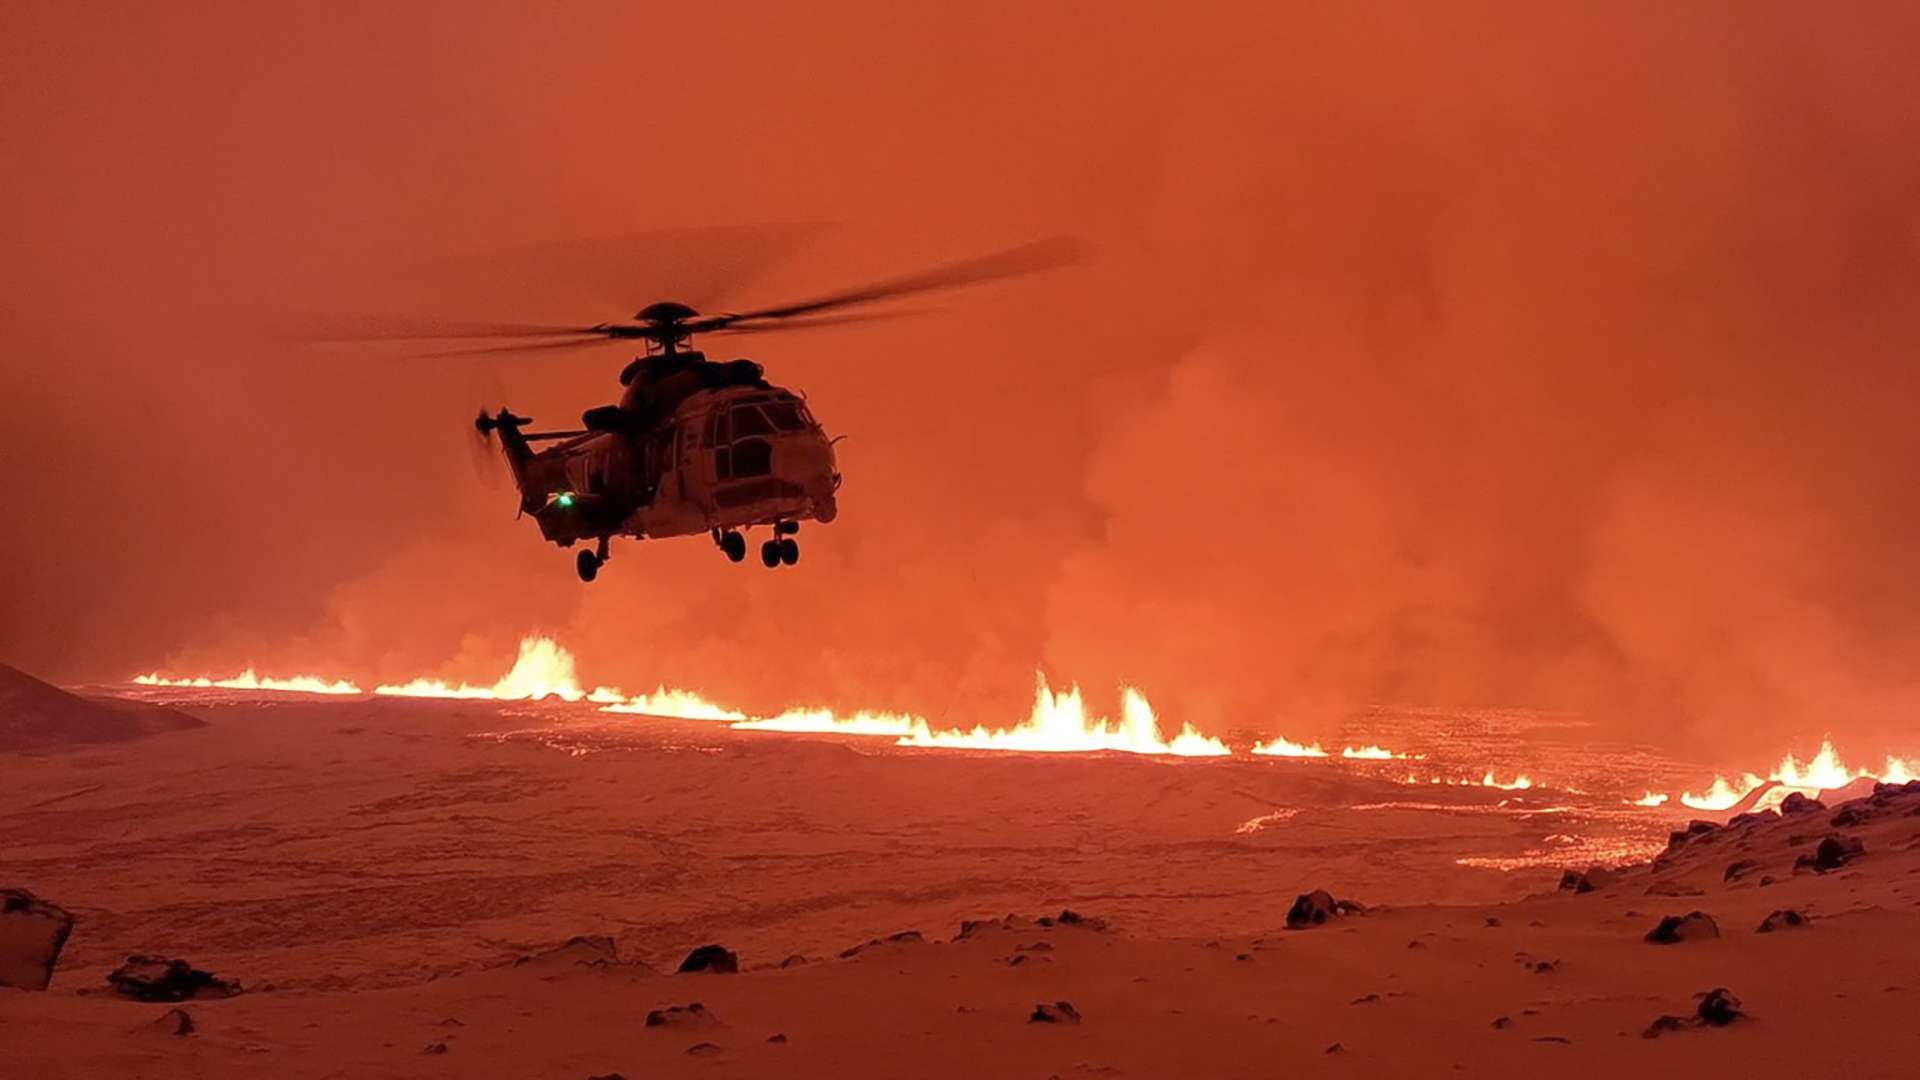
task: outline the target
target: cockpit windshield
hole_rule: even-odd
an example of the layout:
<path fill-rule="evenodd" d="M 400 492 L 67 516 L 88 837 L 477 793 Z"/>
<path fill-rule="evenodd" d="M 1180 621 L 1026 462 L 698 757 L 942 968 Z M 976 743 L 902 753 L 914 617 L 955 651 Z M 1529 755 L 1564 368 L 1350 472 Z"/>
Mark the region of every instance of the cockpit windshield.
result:
<path fill-rule="evenodd" d="M 803 430 L 810 425 L 810 419 L 798 401 L 773 400 L 755 404 L 736 405 L 731 411 L 732 434 L 734 438 Z"/>

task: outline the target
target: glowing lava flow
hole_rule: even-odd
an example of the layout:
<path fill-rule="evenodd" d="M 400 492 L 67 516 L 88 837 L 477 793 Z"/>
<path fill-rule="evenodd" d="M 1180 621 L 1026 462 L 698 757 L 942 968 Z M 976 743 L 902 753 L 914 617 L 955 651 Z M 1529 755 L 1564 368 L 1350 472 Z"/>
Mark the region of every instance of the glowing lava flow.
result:
<path fill-rule="evenodd" d="M 1121 722 L 1114 726 L 1104 719 L 1089 719 L 1079 687 L 1055 695 L 1042 677 L 1038 682 L 1034 707 L 1026 723 L 1011 729 L 991 730 L 978 726 L 967 732 L 952 730 L 932 731 L 922 720 L 898 744 L 905 746 L 1044 752 L 1118 751 L 1141 754 L 1199 757 L 1229 756 L 1231 752 L 1220 740 L 1199 733 L 1188 724 L 1169 742 L 1161 737 L 1157 719 L 1144 695 L 1132 687 L 1123 688 Z"/>
<path fill-rule="evenodd" d="M 439 680 L 416 679 L 406 684 L 377 686 L 374 691 L 376 695 L 458 699 L 537 700 L 552 696 L 569 702 L 578 701 L 587 696 L 578 683 L 573 656 L 551 639 L 544 637 L 526 637 L 520 642 L 518 658 L 509 673 L 490 687 L 478 687 L 463 683 L 455 687 Z"/>
<path fill-rule="evenodd" d="M 250 667 L 238 676 L 217 680 L 206 677 L 182 679 L 169 678 L 153 673 L 135 676 L 131 682 L 141 686 L 184 688 L 211 688 L 333 695 L 358 695 L 363 693 L 358 686 L 344 680 L 330 682 L 314 676 L 297 676 L 285 679 L 258 676 Z"/>
<path fill-rule="evenodd" d="M 1424 759 L 1425 754 L 1411 754 L 1394 752 L 1376 745 L 1369 745 L 1358 748 L 1348 747 L 1342 750 L 1341 755 L 1345 759 L 1368 760 L 1391 760 Z"/>
<path fill-rule="evenodd" d="M 1646 807 L 1660 807 L 1669 801 L 1669 795 L 1662 793 L 1657 793 L 1649 791 L 1643 795 L 1640 799 L 1631 801 L 1631 805 Z"/>
<path fill-rule="evenodd" d="M 1250 751 L 1253 755 L 1273 756 L 1295 758 L 1324 758 L 1330 755 L 1317 743 L 1306 745 L 1293 742 L 1282 736 L 1275 736 L 1272 740 L 1254 745 Z"/>
<path fill-rule="evenodd" d="M 1863 769 L 1851 770 L 1845 765 L 1829 739 L 1824 741 L 1812 760 L 1803 764 L 1789 752 L 1765 779 L 1752 773 L 1743 774 L 1737 784 L 1717 775 L 1708 791 L 1697 794 L 1688 791 L 1680 796 L 1680 803 L 1694 809 L 1716 811 L 1729 809 L 1737 805 L 1749 794 L 1770 780 L 1787 788 L 1810 792 L 1837 789 L 1865 777 L 1892 783 L 1904 783 L 1914 778 L 1914 766 L 1905 760 L 1888 755 L 1879 773 Z"/>
<path fill-rule="evenodd" d="M 774 717 L 740 720 L 730 725 L 736 729 L 775 731 L 793 733 L 829 733 L 891 737 L 902 740 L 928 727 L 926 721 L 916 716 L 861 711 L 843 719 L 828 709 L 793 709 Z"/>
<path fill-rule="evenodd" d="M 1147 699 L 1133 687 L 1122 690 L 1122 719 L 1118 724 L 1089 716 L 1079 687 L 1056 695 L 1040 677 L 1032 710 L 1026 722 L 1010 729 L 936 729 L 924 718 L 908 714 L 860 712 L 844 718 L 827 709 L 792 710 L 775 717 L 736 721 L 732 726 L 739 729 L 894 737 L 897 745 L 910 747 L 1029 752 L 1077 752 L 1117 751 L 1141 754 L 1198 757 L 1228 756 L 1232 752 L 1219 740 L 1202 734 L 1186 724 L 1170 741 L 1162 737 L 1157 720 Z"/>
<path fill-rule="evenodd" d="M 666 687 L 662 684 L 655 692 L 628 698 L 616 690 L 598 689 L 588 699 L 603 703 L 602 711 L 696 720 L 741 721 L 746 719 L 746 714 L 719 706 L 689 691 Z"/>

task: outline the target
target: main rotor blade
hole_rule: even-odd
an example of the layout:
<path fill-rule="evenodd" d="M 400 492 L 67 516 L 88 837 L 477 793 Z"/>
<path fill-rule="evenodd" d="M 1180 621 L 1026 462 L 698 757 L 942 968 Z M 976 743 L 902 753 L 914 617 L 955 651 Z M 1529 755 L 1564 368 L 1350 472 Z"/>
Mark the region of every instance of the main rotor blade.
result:
<path fill-rule="evenodd" d="M 294 335 L 297 340 L 316 342 L 403 340 L 443 340 L 510 337 L 550 337 L 562 335 L 597 335 L 601 332 L 592 327 L 539 324 L 369 317 L 313 328 Z"/>
<path fill-rule="evenodd" d="M 702 331 L 704 335 L 724 336 L 776 331 L 783 333 L 808 329 L 887 321 L 923 315 L 927 312 L 918 308 L 901 311 L 855 313 L 778 321 L 766 323 L 727 324 L 714 329 Z"/>
<path fill-rule="evenodd" d="M 604 344 L 609 340 L 603 333 L 592 332 L 591 336 L 540 342 L 516 342 L 490 346 L 437 350 L 412 354 L 421 358 L 437 358 L 584 348 Z"/>
<path fill-rule="evenodd" d="M 1062 267 L 1078 260 L 1085 254 L 1079 242 L 1069 237 L 1053 237 L 975 259 L 952 264 L 916 274 L 893 278 L 832 294 L 783 305 L 692 320 L 684 325 L 689 333 L 709 332 L 742 323 L 779 320 L 898 297 L 976 284 L 1007 277 Z"/>

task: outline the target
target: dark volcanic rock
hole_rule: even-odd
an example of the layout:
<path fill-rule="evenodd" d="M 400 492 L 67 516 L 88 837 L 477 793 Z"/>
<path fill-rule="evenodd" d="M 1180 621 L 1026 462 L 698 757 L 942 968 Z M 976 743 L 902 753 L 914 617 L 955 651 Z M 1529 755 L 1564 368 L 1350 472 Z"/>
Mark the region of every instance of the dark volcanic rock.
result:
<path fill-rule="evenodd" d="M 696 948 L 689 953 L 677 970 L 681 973 L 705 972 L 719 974 L 733 974 L 739 971 L 738 957 L 733 952 L 717 944 L 708 944 Z"/>
<path fill-rule="evenodd" d="M 649 1011 L 645 1019 L 645 1026 L 652 1027 L 695 1025 L 717 1023 L 717 1018 L 699 1002 L 693 1002 L 684 1006 L 674 1006 Z"/>
<path fill-rule="evenodd" d="M 1719 933 L 1716 921 L 1704 911 L 1693 911 L 1684 916 L 1667 916 L 1654 928 L 1645 935 L 1645 940 L 1651 943 L 1668 944 L 1717 938 Z"/>
<path fill-rule="evenodd" d="M 1713 1026 L 1724 1026 L 1743 1016 L 1740 1000 L 1724 987 L 1714 989 L 1702 995 L 1697 1010 L 1697 1015 L 1703 1023 Z"/>
<path fill-rule="evenodd" d="M 694 1056 L 706 1056 L 722 1052 L 723 1047 L 710 1042 L 703 1042 L 689 1046 L 685 1053 Z"/>
<path fill-rule="evenodd" d="M 1795 869 L 1809 868 L 1822 873 L 1836 869 L 1865 853 L 1865 846 L 1859 839 L 1849 836 L 1829 835 L 1820 841 L 1813 854 L 1803 854 L 1796 859 Z"/>
<path fill-rule="evenodd" d="M 1686 1018 L 1670 1014 L 1658 1017 L 1643 1031 L 1642 1037 L 1646 1039 L 1656 1038 L 1665 1033 L 1684 1030 L 1687 1026 L 1688 1022 Z"/>
<path fill-rule="evenodd" d="M 1798 792 L 1791 792 L 1784 799 L 1778 808 L 1783 816 L 1791 816 L 1825 810 L 1825 805 L 1816 798 L 1810 797 Z"/>
<path fill-rule="evenodd" d="M 1569 891 L 1577 894 L 1591 892 L 1608 884 L 1613 875 L 1612 871 L 1604 867 L 1594 866 L 1583 872 L 1570 869 L 1564 870 L 1558 886 L 1560 891 Z"/>
<path fill-rule="evenodd" d="M 779 967 L 783 969 L 791 968 L 801 966 L 811 962 L 809 958 L 802 954 L 791 954 L 780 962 Z"/>
<path fill-rule="evenodd" d="M 515 966 L 534 964 L 565 966 L 571 964 L 599 967 L 618 962 L 616 946 L 611 937 L 603 935 L 573 936 L 562 945 L 516 958 Z"/>
<path fill-rule="evenodd" d="M 195 1025 L 190 1015 L 183 1009 L 176 1007 L 168 1010 L 150 1024 L 150 1028 L 155 1032 L 172 1037 L 182 1037 L 192 1034 L 195 1030 Z"/>
<path fill-rule="evenodd" d="M 1732 817 L 1728 823 L 1728 828 L 1738 828 L 1762 824 L 1779 819 L 1781 815 L 1776 811 L 1770 810 L 1741 813 Z"/>
<path fill-rule="evenodd" d="M 1308 928 L 1321 925 L 1332 919 L 1345 914 L 1364 913 L 1367 909 L 1357 902 L 1349 900 L 1336 900 L 1327 890 L 1320 889 L 1298 896 L 1286 915 L 1285 925 L 1290 929 Z"/>
<path fill-rule="evenodd" d="M 0 986 L 35 991 L 45 990 L 73 925 L 73 917 L 63 909 L 23 890 L 0 889 Z"/>
<path fill-rule="evenodd" d="M 183 960 L 134 955 L 107 976 L 107 980 L 114 990 L 123 996 L 146 1002 L 177 1002 L 198 998 L 225 998 L 241 992 L 238 984 L 220 979 L 208 972 L 193 968 Z"/>
<path fill-rule="evenodd" d="M 1055 1001 L 1050 1005 L 1043 1003 L 1036 1005 L 1029 1019 L 1029 1023 L 1066 1023 L 1077 1024 L 1081 1022 L 1081 1015 L 1069 1001 Z"/>
<path fill-rule="evenodd" d="M 917 944 L 924 943 L 924 937 L 919 930 L 909 930 L 896 933 L 883 938 L 876 938 L 842 951 L 838 956 L 842 959 L 849 959 L 869 949 L 890 944 Z"/>
<path fill-rule="evenodd" d="M 1728 865 L 1723 875 L 1723 882 L 1729 882 L 1736 881 L 1759 869 L 1761 864 L 1753 860 L 1738 860 Z"/>
<path fill-rule="evenodd" d="M 1765 918 L 1757 928 L 1757 932 L 1766 933 L 1804 927 L 1810 920 L 1796 910 L 1782 909 L 1773 912 Z"/>
<path fill-rule="evenodd" d="M 1854 827 L 1865 823 L 1872 816 L 1865 808 L 1857 805 L 1848 805 L 1842 807 L 1830 820 L 1830 824 L 1834 827 Z"/>

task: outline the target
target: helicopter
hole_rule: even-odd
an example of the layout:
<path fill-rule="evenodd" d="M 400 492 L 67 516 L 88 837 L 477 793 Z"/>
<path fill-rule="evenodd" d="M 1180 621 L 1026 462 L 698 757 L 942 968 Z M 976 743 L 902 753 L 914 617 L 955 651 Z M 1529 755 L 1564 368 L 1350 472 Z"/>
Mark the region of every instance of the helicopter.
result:
<path fill-rule="evenodd" d="M 832 313 L 867 304 L 1060 266 L 1078 255 L 1073 241 L 1058 238 L 798 302 L 707 316 L 678 301 L 658 301 L 641 308 L 630 320 L 581 326 L 441 322 L 357 336 L 361 339 L 504 339 L 507 343 L 434 354 L 511 353 L 597 345 L 609 341 L 642 341 L 644 352 L 619 371 L 620 400 L 585 410 L 578 430 L 527 431 L 533 420 L 504 408 L 482 409 L 471 425 L 484 446 L 497 441 L 519 494 L 519 515 L 533 517 L 544 540 L 565 548 L 588 543 L 575 557 L 577 575 L 592 583 L 610 557 L 614 538 L 657 539 L 704 535 L 734 564 L 747 559 L 749 531 L 765 526 L 770 534 L 759 546 L 759 561 L 769 569 L 798 564 L 801 522 L 831 523 L 839 514 L 838 496 L 843 481 L 831 439 L 801 394 L 768 381 L 762 364 L 743 358 L 715 362 L 693 346 L 693 335 L 731 335 L 820 326 L 875 317 Z"/>

